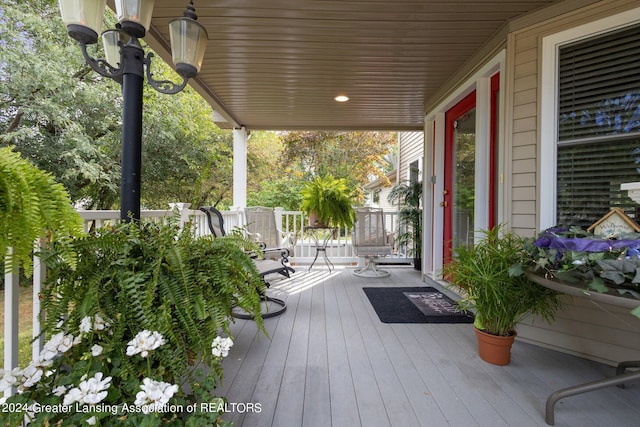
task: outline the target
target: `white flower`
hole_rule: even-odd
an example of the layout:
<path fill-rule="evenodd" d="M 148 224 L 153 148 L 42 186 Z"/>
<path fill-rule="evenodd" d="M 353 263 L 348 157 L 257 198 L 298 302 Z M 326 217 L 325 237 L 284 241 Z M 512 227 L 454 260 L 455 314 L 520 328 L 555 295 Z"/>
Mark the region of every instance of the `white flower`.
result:
<path fill-rule="evenodd" d="M 136 395 L 136 399 L 134 403 L 137 406 L 143 406 L 143 412 L 148 413 L 149 411 L 148 404 L 156 408 L 161 408 L 168 403 L 168 402 L 178 390 L 178 386 L 160 381 L 156 381 L 149 378 L 144 378 L 143 383 L 140 387 L 142 391 L 138 392 Z"/>
<path fill-rule="evenodd" d="M 79 388 L 73 388 L 64 396 L 63 401 L 63 405 L 66 406 L 71 405 L 76 402 L 80 402 L 81 401 L 83 396 Z"/>
<path fill-rule="evenodd" d="M 23 424 L 21 425 L 25 426 L 29 425 L 35 418 L 35 412 L 28 410 L 27 409 L 24 413 L 23 420 Z M 33 407 L 33 405 L 29 405 L 28 407 Z"/>
<path fill-rule="evenodd" d="M 94 416 L 90 417 L 90 418 L 86 420 L 87 424 L 92 425 L 96 425 L 96 423 L 97 421 L 95 416 Z"/>
<path fill-rule="evenodd" d="M 104 348 L 97 344 L 96 344 L 92 346 L 91 351 L 92 355 L 95 357 L 96 357 L 102 354 Z"/>
<path fill-rule="evenodd" d="M 0 393 L 10 389 L 17 384 L 19 378 L 23 376 L 22 370 L 18 368 L 14 368 L 13 370 L 0 370 L 0 373 L 2 373 L 2 377 L 0 380 Z"/>
<path fill-rule="evenodd" d="M 165 341 L 161 334 L 155 331 L 153 332 L 147 330 L 143 330 L 136 335 L 133 340 L 129 341 L 126 353 L 128 356 L 132 356 L 136 354 L 140 353 L 142 357 L 148 357 L 148 352 L 157 348 L 164 344 Z"/>
<path fill-rule="evenodd" d="M 223 338 L 219 336 L 213 340 L 212 345 L 212 354 L 217 357 L 227 357 L 230 349 L 233 345 L 233 342 L 231 338 Z"/>
<path fill-rule="evenodd" d="M 99 314 L 94 315 L 94 320 L 93 327 L 94 331 L 100 331 L 105 330 L 111 325 L 103 319 Z"/>
<path fill-rule="evenodd" d="M 22 386 L 25 388 L 29 388 L 37 383 L 41 379 L 43 375 L 43 371 L 35 366 L 34 364 L 30 364 L 23 372 L 23 379 Z"/>
<path fill-rule="evenodd" d="M 70 405 L 76 402 L 89 405 L 95 405 L 101 402 L 105 398 L 107 397 L 108 392 L 106 391 L 110 385 L 111 377 L 107 377 L 103 379 L 103 373 L 98 372 L 93 377 L 81 382 L 78 387 L 70 389 L 63 399 L 63 405 Z"/>
<path fill-rule="evenodd" d="M 59 397 L 66 393 L 66 387 L 62 386 L 57 386 L 52 389 L 52 392 L 54 395 Z"/>
<path fill-rule="evenodd" d="M 79 327 L 80 332 L 85 333 L 89 333 L 92 329 L 92 324 L 91 319 L 89 316 L 85 316 L 81 321 Z"/>
<path fill-rule="evenodd" d="M 44 346 L 40 354 L 39 362 L 43 366 L 51 365 L 48 362 L 52 360 L 60 353 L 64 353 L 72 347 L 80 342 L 80 337 L 73 337 L 73 335 L 60 332 L 60 333 L 53 335 L 50 339 Z"/>

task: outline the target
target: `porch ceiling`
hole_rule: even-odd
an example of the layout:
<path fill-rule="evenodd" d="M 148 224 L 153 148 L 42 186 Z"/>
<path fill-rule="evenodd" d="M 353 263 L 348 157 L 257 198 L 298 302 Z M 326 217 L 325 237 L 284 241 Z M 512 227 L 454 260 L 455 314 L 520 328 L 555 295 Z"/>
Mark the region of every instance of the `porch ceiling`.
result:
<path fill-rule="evenodd" d="M 194 2 L 199 21 L 208 31 L 209 40 L 202 70 L 192 84 L 214 108 L 220 127 L 244 127 L 248 129 L 379 130 L 418 130 L 423 128 L 424 105 L 508 20 L 554 2 L 550 0 L 405 0 L 401 1 L 375 0 L 210 0 Z M 188 1 L 156 0 L 150 32 L 145 40 L 170 64 L 168 25 L 170 19 L 181 16 Z M 346 94 L 351 100 L 342 104 L 333 100 L 338 94 Z"/>

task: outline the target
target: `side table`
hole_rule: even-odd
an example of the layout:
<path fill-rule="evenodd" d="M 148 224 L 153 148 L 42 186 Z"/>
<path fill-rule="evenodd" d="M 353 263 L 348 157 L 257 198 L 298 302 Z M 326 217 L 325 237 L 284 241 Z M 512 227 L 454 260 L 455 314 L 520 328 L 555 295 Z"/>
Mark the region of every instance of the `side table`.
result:
<path fill-rule="evenodd" d="M 325 263 L 328 266 L 330 273 L 335 267 L 329 259 L 326 252 L 327 246 L 330 241 L 336 237 L 337 227 L 327 227 L 309 226 L 305 226 L 304 231 L 308 233 L 313 240 L 316 252 L 313 260 L 308 269 L 309 272 L 318 258 L 319 254 L 322 253 Z"/>

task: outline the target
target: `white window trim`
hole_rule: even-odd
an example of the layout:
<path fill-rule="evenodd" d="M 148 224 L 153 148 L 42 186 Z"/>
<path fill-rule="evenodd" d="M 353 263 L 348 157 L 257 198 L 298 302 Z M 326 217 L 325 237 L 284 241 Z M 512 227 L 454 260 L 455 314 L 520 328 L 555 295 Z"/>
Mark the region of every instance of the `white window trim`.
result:
<path fill-rule="evenodd" d="M 637 23 L 640 18 L 640 7 L 626 12 L 608 17 L 542 38 L 542 50 L 540 71 L 541 75 L 540 86 L 540 139 L 538 155 L 538 210 L 537 214 L 538 222 L 538 230 L 543 230 L 556 225 L 557 212 L 556 199 L 556 168 L 557 160 L 556 155 L 557 133 L 557 98 L 558 94 L 557 71 L 557 64 L 559 48 L 563 45 L 603 33 L 605 33 Z"/>
<path fill-rule="evenodd" d="M 504 175 L 505 149 L 504 126 L 505 120 L 504 109 L 506 104 L 505 100 L 506 50 L 502 49 L 495 56 L 460 85 L 446 98 L 425 114 L 425 142 L 423 175 L 425 179 L 425 207 L 423 211 L 424 234 L 423 243 L 423 254 L 432 254 L 423 257 L 423 273 L 435 275 L 443 266 L 443 242 L 442 232 L 444 221 L 443 211 L 438 204 L 442 201 L 444 186 L 445 113 L 462 99 L 476 89 L 476 106 L 481 105 L 490 106 L 490 83 L 485 90 L 478 91 L 478 81 L 482 79 L 490 79 L 496 72 L 500 72 L 500 103 L 499 120 L 500 126 L 498 130 L 499 145 L 498 150 L 500 157 L 497 167 L 500 175 Z M 507 184 L 502 182 L 497 195 L 501 207 L 503 203 L 504 192 L 502 186 Z M 475 230 L 488 227 L 475 220 L 474 225 Z M 499 210 L 499 221 L 502 221 L 502 210 Z M 476 179 L 489 179 L 479 175 Z M 484 137 L 488 139 L 488 131 Z M 476 131 L 477 138 L 481 135 Z"/>

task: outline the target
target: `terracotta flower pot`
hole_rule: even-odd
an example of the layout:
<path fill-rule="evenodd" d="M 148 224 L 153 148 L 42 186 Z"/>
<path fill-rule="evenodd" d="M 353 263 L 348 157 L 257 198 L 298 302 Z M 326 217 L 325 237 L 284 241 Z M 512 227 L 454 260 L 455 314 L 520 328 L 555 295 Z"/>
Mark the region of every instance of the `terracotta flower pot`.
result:
<path fill-rule="evenodd" d="M 317 213 L 313 211 L 312 211 L 308 213 L 309 217 L 309 221 L 311 226 L 314 227 L 325 228 L 329 225 L 319 220 L 319 217 Z"/>
<path fill-rule="evenodd" d="M 498 336 L 486 333 L 474 327 L 477 338 L 479 355 L 481 359 L 489 363 L 502 366 L 510 364 L 511 348 L 517 334 L 514 330 L 511 336 Z"/>

